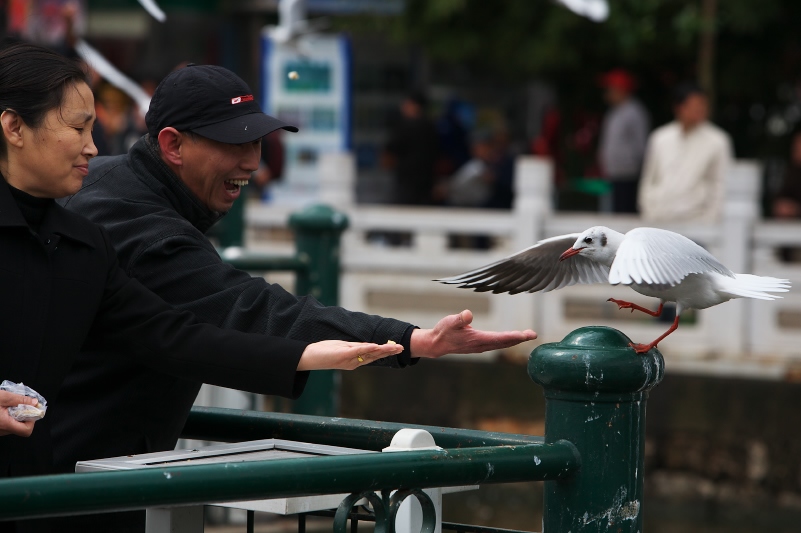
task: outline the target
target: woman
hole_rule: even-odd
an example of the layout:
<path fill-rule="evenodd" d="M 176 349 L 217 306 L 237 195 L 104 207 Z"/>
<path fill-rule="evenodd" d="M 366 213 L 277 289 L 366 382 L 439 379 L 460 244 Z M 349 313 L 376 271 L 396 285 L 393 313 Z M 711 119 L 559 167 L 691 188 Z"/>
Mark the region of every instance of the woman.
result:
<path fill-rule="evenodd" d="M 4 303 L 0 312 L 0 378 L 27 384 L 43 395 L 51 405 L 57 404 L 59 387 L 81 346 L 106 342 L 147 363 L 185 378 L 262 393 L 296 397 L 302 392 L 310 369 L 350 369 L 402 351 L 400 346 L 326 341 L 310 344 L 294 340 L 223 330 L 196 322 L 191 314 L 176 311 L 120 270 L 111 244 L 99 227 L 57 205 L 53 200 L 77 192 L 96 152 L 91 133 L 95 119 L 93 97 L 82 70 L 71 61 L 45 49 L 22 43 L 0 51 L 0 125 L 3 131 L 0 146 L 0 302 Z M 47 473 L 51 455 L 47 418 L 20 426 L 9 422 L 5 406 L 30 401 L 0 395 L 0 433 L 14 433 L 0 439 L 0 477 Z"/>

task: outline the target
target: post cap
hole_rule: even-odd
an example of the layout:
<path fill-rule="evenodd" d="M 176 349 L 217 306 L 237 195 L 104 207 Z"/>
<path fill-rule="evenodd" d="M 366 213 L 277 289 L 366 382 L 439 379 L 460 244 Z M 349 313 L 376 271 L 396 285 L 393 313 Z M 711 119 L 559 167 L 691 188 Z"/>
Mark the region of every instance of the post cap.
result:
<path fill-rule="evenodd" d="M 664 358 L 656 348 L 644 354 L 637 354 L 628 344 L 632 341 L 617 329 L 600 326 L 592 326 L 577 329 L 570 333 L 560 342 L 541 345 L 532 352 L 528 364 L 528 372 L 533 381 L 543 386 L 547 393 L 552 391 L 626 394 L 650 390 L 662 380 L 664 373 Z"/>
<path fill-rule="evenodd" d="M 432 450 L 440 450 L 443 449 L 436 445 L 433 436 L 427 431 L 419 429 L 408 428 L 404 428 L 395 433 L 389 447 L 383 448 L 383 452 L 411 451 Z"/>
<path fill-rule="evenodd" d="M 337 211 L 327 205 L 318 204 L 306 208 L 298 212 L 292 214 L 289 218 L 289 226 L 294 229 L 307 230 L 335 230 L 342 231 L 347 228 L 349 223 L 348 218 L 345 214 Z"/>

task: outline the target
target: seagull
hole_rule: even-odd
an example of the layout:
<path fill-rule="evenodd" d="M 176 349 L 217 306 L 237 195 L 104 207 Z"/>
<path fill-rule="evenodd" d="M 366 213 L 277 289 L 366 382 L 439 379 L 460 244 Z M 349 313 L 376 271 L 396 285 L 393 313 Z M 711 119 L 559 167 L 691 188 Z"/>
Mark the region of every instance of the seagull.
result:
<path fill-rule="evenodd" d="M 790 285 L 789 280 L 770 277 L 733 273 L 702 247 L 680 234 L 657 228 L 637 228 L 623 234 L 603 226 L 594 226 L 583 232 L 548 238 L 524 250 L 499 261 L 460 275 L 435 281 L 483 292 L 504 293 L 545 292 L 577 284 L 604 283 L 629 285 L 637 293 L 660 299 L 658 310 L 652 311 L 630 302 L 609 298 L 621 309 L 637 310 L 655 317 L 660 316 L 665 302 L 676 302 L 676 315 L 672 325 L 665 333 L 649 344 L 630 343 L 637 354 L 644 354 L 677 329 L 681 312 L 688 309 L 705 309 L 738 297 L 771 300 L 782 297 L 770 293 L 788 292 Z"/>

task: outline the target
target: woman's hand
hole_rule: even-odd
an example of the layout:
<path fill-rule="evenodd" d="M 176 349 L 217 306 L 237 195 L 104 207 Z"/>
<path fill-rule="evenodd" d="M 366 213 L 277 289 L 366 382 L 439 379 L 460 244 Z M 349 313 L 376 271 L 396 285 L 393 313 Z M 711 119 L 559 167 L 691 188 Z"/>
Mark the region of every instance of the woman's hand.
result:
<path fill-rule="evenodd" d="M 35 420 L 20 422 L 11 417 L 8 412 L 8 407 L 15 407 L 21 404 L 37 405 L 38 401 L 34 398 L 5 391 L 0 390 L 0 437 L 11 434 L 26 437 L 30 436 L 33 430 Z"/>
<path fill-rule="evenodd" d="M 297 369 L 299 371 L 332 369 L 349 370 L 371 363 L 379 359 L 400 353 L 403 349 L 402 345 L 392 343 L 381 345 L 370 343 L 363 343 L 334 340 L 327 340 L 314 343 L 307 346 L 300 359 Z"/>

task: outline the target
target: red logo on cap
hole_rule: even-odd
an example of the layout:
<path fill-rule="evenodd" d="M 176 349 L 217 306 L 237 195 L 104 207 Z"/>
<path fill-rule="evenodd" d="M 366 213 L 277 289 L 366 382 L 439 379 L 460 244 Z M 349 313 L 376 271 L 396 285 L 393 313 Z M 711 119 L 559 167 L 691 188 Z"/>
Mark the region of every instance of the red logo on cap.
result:
<path fill-rule="evenodd" d="M 244 102 L 253 101 L 254 98 L 252 94 L 250 95 L 245 95 L 237 97 L 231 99 L 231 104 L 238 104 Z"/>

